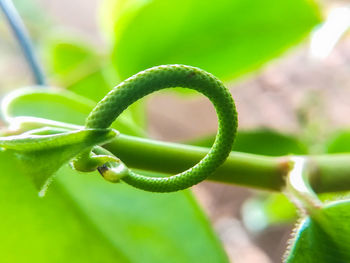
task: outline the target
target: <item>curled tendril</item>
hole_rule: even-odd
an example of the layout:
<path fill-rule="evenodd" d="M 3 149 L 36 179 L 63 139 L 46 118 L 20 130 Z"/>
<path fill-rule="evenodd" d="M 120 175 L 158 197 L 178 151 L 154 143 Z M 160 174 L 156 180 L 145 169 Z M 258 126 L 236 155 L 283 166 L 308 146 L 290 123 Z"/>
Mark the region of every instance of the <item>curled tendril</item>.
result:
<path fill-rule="evenodd" d="M 91 171 L 97 169 L 109 180 L 114 182 L 120 179 L 133 186 L 145 190 L 155 192 L 169 192 L 181 190 L 192 186 L 206 179 L 219 166 L 223 163 L 231 151 L 237 128 L 237 115 L 233 99 L 230 93 L 221 82 L 211 74 L 197 68 L 183 65 L 166 65 L 152 68 L 141 72 L 129 78 L 117 86 L 102 99 L 92 111 L 88 117 L 85 124 L 86 128 L 94 128 L 103 129 L 108 128 L 121 113 L 134 102 L 151 93 L 165 88 L 180 87 L 193 89 L 201 93 L 210 99 L 216 110 L 218 121 L 218 132 L 214 143 L 210 151 L 201 161 L 191 168 L 181 173 L 164 178 L 144 176 L 136 173 L 127 168 L 119 159 L 113 156 L 101 147 L 95 147 L 88 151 L 81 153 L 73 162 L 73 167 L 78 170 L 83 171 Z"/>

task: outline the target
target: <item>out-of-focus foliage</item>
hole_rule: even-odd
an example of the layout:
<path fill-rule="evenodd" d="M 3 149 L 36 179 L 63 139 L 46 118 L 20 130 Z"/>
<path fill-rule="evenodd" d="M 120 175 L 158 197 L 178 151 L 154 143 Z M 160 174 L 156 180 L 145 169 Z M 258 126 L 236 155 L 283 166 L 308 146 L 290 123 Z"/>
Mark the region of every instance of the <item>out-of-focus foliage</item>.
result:
<path fill-rule="evenodd" d="M 1 261 L 5 263 L 16 262 L 33 262 L 42 263 L 51 262 L 55 263 L 64 262 L 130 262 L 116 245 L 108 239 L 102 231 L 91 222 L 88 217 L 72 199 L 65 189 L 58 181 L 54 182 L 48 194 L 44 199 L 39 197 L 36 189 L 30 179 L 22 172 L 17 167 L 13 153 L 3 150 L 0 154 L 2 175 L 0 179 L 1 221 L 0 227 L 1 239 Z"/>
<path fill-rule="evenodd" d="M 270 156 L 278 156 L 292 154 L 306 154 L 308 151 L 307 146 L 302 143 L 297 137 L 289 135 L 285 135 L 275 131 L 265 129 L 263 130 L 238 131 L 232 150 L 235 151 L 242 152 L 265 155 Z M 214 135 L 188 142 L 188 144 L 206 147 L 210 147 L 213 143 L 215 139 Z"/>
<path fill-rule="evenodd" d="M 338 201 L 327 205 L 314 211 L 314 214 L 305 218 L 296 230 L 294 241 L 291 246 L 290 252 L 288 253 L 286 261 L 288 263 L 312 263 L 316 262 L 325 263 L 341 263 L 350 261 L 349 244 L 350 229 L 349 224 L 350 212 L 349 201 Z"/>
<path fill-rule="evenodd" d="M 26 88 L 18 91 L 19 96 L 13 96 L 10 103 L 7 106 L 7 113 L 13 117 L 18 117 L 23 116 L 45 118 L 50 118 L 53 120 L 63 122 L 67 122 L 67 116 L 72 115 L 70 119 L 74 120 L 74 124 L 83 126 L 88 115 L 92 110 L 96 103 L 89 99 L 65 90 L 55 89 L 43 89 L 39 88 L 35 89 L 31 88 Z M 128 116 L 122 115 L 113 123 L 112 127 L 123 133 L 138 136 L 144 135 L 144 131 L 130 118 Z"/>
<path fill-rule="evenodd" d="M 234 151 L 239 151 L 258 154 L 273 156 L 278 156 L 292 154 L 305 154 L 308 152 L 307 148 L 296 136 L 286 135 L 270 130 L 258 130 L 254 131 L 241 132 L 237 137 L 237 140 L 234 145 L 233 148 Z"/>
<path fill-rule="evenodd" d="M 105 74 L 104 71 L 108 70 L 108 66 L 103 57 L 98 55 L 94 50 L 92 46 L 89 46 L 83 42 L 76 39 L 66 37 L 62 37 L 62 39 L 56 38 L 50 39 L 47 44 L 46 54 L 50 67 L 54 74 L 56 81 L 58 82 L 64 87 L 78 94 L 82 94 L 86 97 L 94 101 L 99 101 L 117 84 L 118 80 L 116 78 L 114 81 L 108 78 L 112 78 L 116 74 Z"/>
<path fill-rule="evenodd" d="M 276 56 L 302 39 L 320 21 L 318 10 L 312 1 L 298 0 L 270 1 L 260 0 L 249 1 L 235 0 L 221 0 L 216 2 L 196 0 L 153 0 L 147 1 L 131 0 L 106 0 L 101 12 L 101 20 L 113 48 L 113 61 L 119 76 L 123 79 L 147 68 L 162 64 L 186 64 L 202 68 L 227 81 L 243 73 L 255 69 L 271 58 Z"/>
<path fill-rule="evenodd" d="M 346 130 L 346 131 L 339 132 L 332 137 L 326 144 L 326 152 L 331 153 L 343 153 L 350 152 L 350 131 Z"/>
<path fill-rule="evenodd" d="M 93 48 L 76 39 L 65 37 L 60 38 L 54 38 L 47 42 L 46 47 L 46 56 L 48 64 L 52 71 L 55 77 L 55 81 L 62 86 L 75 93 L 83 96 L 93 101 L 97 102 L 103 98 L 111 89 L 119 83 L 116 73 L 109 60 L 105 57 L 95 52 Z M 146 118 L 143 101 L 136 102 L 124 112 L 121 117 L 126 120 L 135 127 L 136 133 L 132 131 L 121 130 L 121 132 L 132 135 L 145 136 Z"/>

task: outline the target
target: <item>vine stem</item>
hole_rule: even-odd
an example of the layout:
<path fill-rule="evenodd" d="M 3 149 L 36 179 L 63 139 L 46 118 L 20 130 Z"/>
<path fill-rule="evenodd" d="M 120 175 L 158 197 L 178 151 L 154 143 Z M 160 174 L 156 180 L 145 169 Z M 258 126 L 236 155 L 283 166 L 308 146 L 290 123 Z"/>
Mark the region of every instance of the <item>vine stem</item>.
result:
<path fill-rule="evenodd" d="M 212 181 L 249 187 L 256 188 L 264 190 L 285 192 L 286 182 L 288 174 L 295 169 L 296 158 L 302 158 L 308 165 L 308 178 L 310 187 L 317 193 L 328 192 L 350 191 L 350 153 L 303 156 L 297 156 L 293 155 L 274 157 L 252 154 L 237 152 L 231 152 L 226 160 L 208 179 Z M 152 176 L 165 176 L 185 170 L 192 166 L 205 156 L 210 149 L 203 147 L 193 146 L 175 143 L 164 142 L 132 136 L 121 134 L 115 139 L 103 147 L 121 159 L 128 167 L 145 171 L 151 171 Z M 21 119 L 17 130 L 5 135 L 13 135 L 45 127 L 49 127 L 41 132 L 40 135 L 61 133 L 62 129 L 67 130 L 83 129 L 83 126 L 70 125 L 63 123 L 29 117 L 16 117 Z"/>
<path fill-rule="evenodd" d="M 166 174 L 176 173 L 187 169 L 195 164 L 207 154 L 210 149 L 202 147 L 163 142 L 120 134 L 117 138 L 103 147 L 119 157 L 128 167 Z M 293 167 L 293 156 L 272 157 L 238 152 L 231 152 L 226 161 L 207 179 L 213 181 L 239 185 L 273 191 L 283 191 L 286 184 L 286 177 Z M 309 177 L 311 186 L 317 193 L 326 192 L 346 191 L 350 190 L 350 154 L 333 154 L 327 155 L 303 156 L 312 166 Z"/>
<path fill-rule="evenodd" d="M 36 84 L 41 85 L 45 85 L 46 81 L 45 76 L 36 56 L 31 41 L 30 37 L 21 18 L 11 0 L 0 0 L 0 7 L 4 14 L 18 42 L 23 52 L 25 57 L 34 77 Z"/>

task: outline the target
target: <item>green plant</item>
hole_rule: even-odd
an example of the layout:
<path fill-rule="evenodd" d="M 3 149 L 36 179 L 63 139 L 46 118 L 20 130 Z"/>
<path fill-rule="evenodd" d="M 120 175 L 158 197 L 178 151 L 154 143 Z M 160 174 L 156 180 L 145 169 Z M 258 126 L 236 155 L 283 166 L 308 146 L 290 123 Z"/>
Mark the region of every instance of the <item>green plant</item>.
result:
<path fill-rule="evenodd" d="M 9 125 L 0 140 L 0 167 L 4 174 L 0 178 L 3 222 L 0 226 L 4 262 L 112 262 L 228 262 L 224 252 L 205 217 L 188 191 L 157 195 L 122 185 L 111 185 L 96 176 L 97 170 L 108 180 L 114 182 L 122 181 L 147 191 L 166 192 L 181 190 L 206 179 L 274 191 L 285 192 L 303 213 L 300 223 L 286 258 L 287 262 L 349 262 L 348 234 L 349 202 L 344 200 L 324 204 L 315 193 L 343 191 L 350 190 L 349 154 L 306 155 L 306 148 L 296 139 L 266 131 L 251 133 L 238 133 L 236 142 L 231 149 L 236 130 L 236 112 L 231 96 L 220 82 L 210 74 L 193 67 L 176 65 L 156 67 L 142 72 L 121 83 L 100 102 L 95 105 L 115 83 L 146 68 L 161 64 L 184 63 L 202 67 L 226 81 L 254 69 L 300 40 L 320 20 L 317 7 L 311 1 L 255 1 L 249 18 L 240 13 L 251 8 L 245 1 L 223 1 L 218 5 L 197 0 L 169 1 L 159 0 L 147 1 L 106 1 L 103 10 L 103 26 L 111 41 L 112 51 L 104 58 L 85 45 L 75 41 L 53 41 L 48 48 L 56 78 L 71 91 L 44 88 L 45 78 L 35 57 L 28 39 L 14 14 L 6 0 L 0 2 L 22 45 L 39 87 L 16 90 L 5 98 L 2 110 L 3 118 Z M 191 143 L 198 146 L 161 142 L 145 139 L 145 117 L 140 112 L 144 105 L 140 102 L 130 107 L 133 102 L 158 89 L 181 86 L 193 89 L 205 94 L 213 103 L 218 113 L 219 131 L 211 151 L 207 148 L 214 141 L 213 136 Z M 255 32 L 260 24 L 271 26 L 273 32 Z M 274 150 L 262 143 L 268 140 L 278 142 L 280 147 Z M 150 38 L 147 28 L 157 25 L 157 32 Z M 91 172 L 91 176 L 78 174 L 76 170 Z M 334 139 L 333 151 L 337 151 L 339 142 Z M 139 171 L 140 175 L 127 168 L 123 163 Z M 73 170 L 66 165 L 73 158 Z M 43 199 L 38 198 L 37 191 L 42 195 L 47 194 Z M 183 244 L 190 239 L 193 246 Z M 233 9 L 238 16 L 229 16 Z M 182 40 L 189 40 L 191 47 Z"/>

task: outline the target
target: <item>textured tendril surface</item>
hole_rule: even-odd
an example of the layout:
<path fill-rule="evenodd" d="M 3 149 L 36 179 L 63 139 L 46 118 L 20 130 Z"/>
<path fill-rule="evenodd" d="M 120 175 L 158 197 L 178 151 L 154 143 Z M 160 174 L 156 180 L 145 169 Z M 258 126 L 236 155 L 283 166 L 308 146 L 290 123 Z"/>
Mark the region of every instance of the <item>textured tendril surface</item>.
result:
<path fill-rule="evenodd" d="M 215 142 L 207 155 L 197 164 L 193 167 L 181 173 L 168 177 L 163 178 L 143 176 L 130 171 L 128 175 L 122 178 L 123 181 L 135 187 L 145 190 L 155 192 L 170 192 L 184 189 L 196 184 L 207 178 L 215 169 L 223 163 L 231 151 L 237 128 L 237 115 L 233 99 L 230 93 L 220 81 L 212 75 L 198 68 L 182 65 L 165 65 L 151 68 L 134 75 L 117 86 L 102 99 L 93 110 L 88 117 L 86 121 L 86 128 L 108 128 L 117 117 L 130 105 L 141 98 L 149 94 L 162 89 L 174 87 L 180 87 L 193 89 L 203 94 L 210 99 L 216 110 L 218 121 L 218 130 Z"/>

